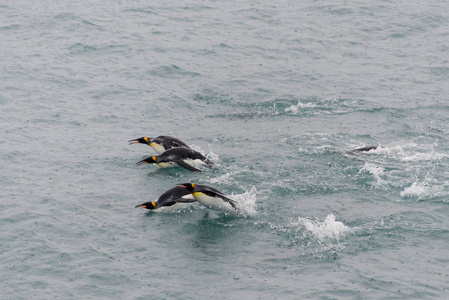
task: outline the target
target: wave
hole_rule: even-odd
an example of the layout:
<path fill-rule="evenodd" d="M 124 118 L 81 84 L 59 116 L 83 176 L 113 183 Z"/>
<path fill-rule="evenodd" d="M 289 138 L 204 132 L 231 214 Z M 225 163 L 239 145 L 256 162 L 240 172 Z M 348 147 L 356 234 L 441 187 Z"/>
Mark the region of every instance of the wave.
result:
<path fill-rule="evenodd" d="M 332 115 L 337 115 L 346 114 L 359 111 L 367 111 L 372 112 L 383 109 L 382 107 L 376 104 L 371 103 L 364 100 L 356 99 L 332 98 L 326 99 L 311 99 L 289 100 L 275 100 L 275 105 L 281 115 L 282 114 L 300 116 Z"/>
<path fill-rule="evenodd" d="M 216 110 L 220 113 L 210 114 L 206 116 L 213 118 L 242 119 L 248 119 L 279 116 L 308 116 L 331 115 L 343 115 L 355 112 L 375 112 L 384 109 L 382 106 L 364 100 L 356 99 L 333 98 L 323 99 L 318 99 L 314 98 L 308 99 L 275 99 L 258 102 L 241 101 L 231 98 L 227 95 L 214 94 L 206 91 L 204 95 L 196 95 L 194 100 L 204 102 L 209 104 L 216 103 L 227 105 L 230 111 Z"/>
<path fill-rule="evenodd" d="M 388 146 L 384 146 L 380 145 L 377 149 L 371 150 L 365 153 L 376 155 L 381 155 L 404 162 L 410 162 L 431 161 L 444 159 L 449 157 L 449 154 L 440 153 L 436 152 L 435 149 L 436 143 L 417 144 L 413 142 L 400 145 Z"/>
<path fill-rule="evenodd" d="M 368 172 L 373 175 L 377 182 L 377 185 L 380 185 L 384 183 L 385 182 L 381 177 L 382 174 L 384 173 L 385 169 L 381 167 L 371 163 L 365 162 L 364 166 L 360 169 L 359 174 L 358 172 L 359 175 L 364 172 Z"/>

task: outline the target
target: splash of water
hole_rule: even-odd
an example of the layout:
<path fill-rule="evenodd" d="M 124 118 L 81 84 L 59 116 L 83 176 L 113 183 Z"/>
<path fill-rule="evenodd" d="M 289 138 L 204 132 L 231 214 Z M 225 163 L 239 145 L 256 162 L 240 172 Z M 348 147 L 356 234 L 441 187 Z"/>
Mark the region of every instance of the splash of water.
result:
<path fill-rule="evenodd" d="M 323 222 L 317 221 L 313 221 L 306 218 L 299 218 L 299 223 L 301 224 L 310 232 L 320 241 L 324 241 L 330 239 L 334 239 L 338 241 L 342 237 L 348 233 L 352 233 L 352 229 L 341 222 L 335 220 L 335 216 L 333 214 L 329 214 Z"/>
<path fill-rule="evenodd" d="M 241 194 L 232 195 L 231 198 L 235 199 L 238 203 L 240 208 L 243 215 L 244 216 L 252 216 L 256 215 L 257 211 L 256 210 L 257 191 L 255 187 L 253 186 L 250 190 L 245 192 Z"/>
<path fill-rule="evenodd" d="M 409 197 L 415 197 L 419 199 L 423 199 L 429 195 L 429 188 L 425 182 L 420 183 L 418 182 L 414 182 L 410 187 L 406 187 L 400 194 L 400 196 L 404 198 Z"/>
<path fill-rule="evenodd" d="M 383 183 L 381 176 L 383 174 L 384 170 L 384 168 L 380 167 L 368 162 L 365 162 L 364 166 L 361 168 L 358 174 L 360 174 L 364 172 L 368 172 L 372 174 L 373 176 L 377 181 L 377 185 L 379 185 Z"/>
<path fill-rule="evenodd" d="M 301 108 L 312 108 L 317 106 L 313 103 L 308 103 L 304 104 L 300 101 L 298 101 L 299 102 L 295 105 L 292 105 L 284 110 L 286 112 L 290 112 L 294 114 L 297 114 Z"/>
<path fill-rule="evenodd" d="M 402 145 L 390 146 L 380 146 L 376 149 L 369 151 L 369 154 L 380 155 L 384 155 L 388 157 L 396 159 L 403 162 L 411 162 L 432 161 L 444 159 L 449 155 L 441 153 L 437 153 L 434 148 L 438 143 L 427 145 L 418 145 L 412 142 L 407 144 Z"/>

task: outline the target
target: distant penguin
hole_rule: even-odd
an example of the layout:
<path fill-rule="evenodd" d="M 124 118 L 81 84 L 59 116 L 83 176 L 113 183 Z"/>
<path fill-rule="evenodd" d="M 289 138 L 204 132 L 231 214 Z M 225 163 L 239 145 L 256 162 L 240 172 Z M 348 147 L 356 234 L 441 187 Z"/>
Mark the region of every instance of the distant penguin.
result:
<path fill-rule="evenodd" d="M 224 211 L 230 211 L 239 213 L 240 210 L 236 201 L 232 199 L 227 196 L 222 192 L 210 186 L 191 183 L 178 184 L 178 186 L 184 188 L 192 193 L 193 197 L 201 204 L 209 208 L 210 209 Z"/>
<path fill-rule="evenodd" d="M 190 171 L 197 172 L 201 172 L 201 170 L 196 168 L 191 165 L 193 163 L 200 163 L 205 164 L 210 167 L 215 166 L 212 162 L 199 152 L 189 148 L 177 147 L 179 148 L 172 148 L 167 150 L 161 154 L 157 156 L 151 156 L 141 161 L 137 162 L 137 165 L 148 163 L 155 163 L 161 167 L 167 167 L 175 164 Z"/>
<path fill-rule="evenodd" d="M 142 137 L 137 139 L 129 140 L 130 145 L 133 144 L 139 143 L 146 144 L 153 148 L 158 154 L 160 154 L 169 149 L 177 147 L 181 147 L 190 148 L 187 144 L 176 138 L 169 136 L 159 136 L 155 138 L 146 137 Z"/>
<path fill-rule="evenodd" d="M 147 202 L 140 204 L 134 207 L 142 207 L 151 210 L 174 205 L 178 203 L 191 203 L 197 201 L 190 192 L 183 188 L 178 186 L 176 186 L 164 192 L 155 202 Z"/>
<path fill-rule="evenodd" d="M 366 152 L 377 149 L 379 147 L 377 146 L 367 146 L 363 147 L 351 150 L 349 152 L 355 153 L 360 152 Z"/>

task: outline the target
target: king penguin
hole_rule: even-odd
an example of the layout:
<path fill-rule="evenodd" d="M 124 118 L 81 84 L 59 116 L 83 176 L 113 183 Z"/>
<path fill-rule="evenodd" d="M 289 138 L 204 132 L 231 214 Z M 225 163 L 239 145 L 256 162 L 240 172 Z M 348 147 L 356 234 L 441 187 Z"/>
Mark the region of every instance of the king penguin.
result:
<path fill-rule="evenodd" d="M 187 144 L 176 138 L 169 136 L 159 136 L 155 138 L 146 137 L 142 137 L 137 139 L 129 140 L 130 145 L 133 144 L 139 143 L 146 144 L 153 148 L 158 154 L 160 154 L 169 149 L 177 147 L 181 147 L 190 148 Z"/>
<path fill-rule="evenodd" d="M 178 203 L 191 203 L 196 201 L 192 194 L 187 190 L 178 186 L 176 186 L 164 192 L 155 202 L 147 202 L 140 204 L 134 207 L 142 207 L 151 210 L 174 205 Z"/>
<path fill-rule="evenodd" d="M 161 167 L 167 167 L 171 165 L 176 164 L 181 167 L 193 172 L 201 172 L 201 170 L 191 165 L 193 163 L 198 163 L 205 164 L 210 167 L 215 166 L 212 162 L 199 152 L 189 148 L 179 147 L 173 148 L 167 150 L 161 154 L 157 156 L 151 156 L 141 161 L 137 162 L 137 165 L 148 163 L 155 163 Z"/>
<path fill-rule="evenodd" d="M 211 209 L 215 210 L 231 212 L 235 212 L 239 213 L 240 209 L 236 201 L 232 199 L 227 196 L 222 192 L 210 186 L 191 183 L 186 183 L 182 184 L 178 184 L 178 186 L 184 188 L 188 191 L 192 193 L 193 197 L 201 204 Z"/>

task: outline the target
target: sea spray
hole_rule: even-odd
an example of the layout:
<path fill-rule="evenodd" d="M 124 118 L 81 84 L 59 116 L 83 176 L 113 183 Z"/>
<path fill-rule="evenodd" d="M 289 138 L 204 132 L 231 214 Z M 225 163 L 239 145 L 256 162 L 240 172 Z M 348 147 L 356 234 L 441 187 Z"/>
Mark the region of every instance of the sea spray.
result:
<path fill-rule="evenodd" d="M 255 216 L 257 212 L 256 210 L 257 190 L 254 186 L 250 190 L 245 192 L 241 194 L 231 195 L 231 198 L 235 199 L 238 203 L 241 210 L 242 215 L 246 217 L 248 217 Z"/>
<path fill-rule="evenodd" d="M 426 182 L 415 182 L 410 186 L 405 188 L 400 194 L 401 197 L 406 198 L 408 197 L 411 198 L 423 199 L 429 196 L 429 188 Z"/>
<path fill-rule="evenodd" d="M 382 178 L 381 177 L 384 171 L 384 168 L 375 165 L 375 164 L 367 162 L 366 161 L 364 165 L 360 170 L 358 174 L 360 174 L 359 175 L 365 172 L 367 172 L 371 173 L 376 180 L 377 181 L 377 185 L 381 185 L 383 182 Z"/>
<path fill-rule="evenodd" d="M 334 214 L 329 214 L 322 222 L 317 220 L 313 221 L 306 218 L 299 218 L 298 223 L 303 225 L 308 232 L 312 233 L 315 238 L 320 241 L 332 240 L 336 240 L 338 242 L 340 238 L 344 237 L 347 233 L 352 233 L 352 229 L 341 222 L 336 220 Z"/>

